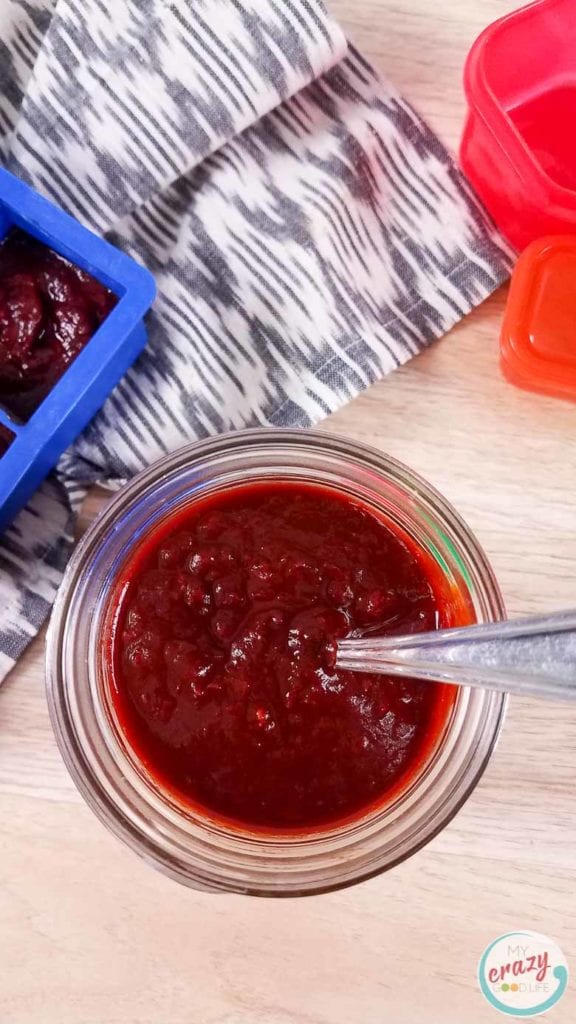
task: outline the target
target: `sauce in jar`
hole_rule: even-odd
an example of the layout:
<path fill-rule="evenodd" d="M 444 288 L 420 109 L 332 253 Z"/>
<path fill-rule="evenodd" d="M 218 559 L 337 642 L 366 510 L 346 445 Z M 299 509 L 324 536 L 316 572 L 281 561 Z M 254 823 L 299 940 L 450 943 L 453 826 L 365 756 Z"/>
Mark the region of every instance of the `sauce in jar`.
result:
<path fill-rule="evenodd" d="M 315 831 L 352 819 L 393 798 L 416 776 L 436 746 L 448 720 L 454 701 L 453 687 L 335 670 L 335 642 L 352 631 L 367 628 L 378 634 L 396 634 L 464 624 L 472 618 L 464 597 L 450 586 L 439 566 L 391 521 L 339 491 L 312 484 L 280 481 L 242 485 L 193 503 L 166 519 L 137 546 L 120 571 L 105 626 L 106 672 L 117 727 L 152 780 L 196 811 L 252 830 Z"/>

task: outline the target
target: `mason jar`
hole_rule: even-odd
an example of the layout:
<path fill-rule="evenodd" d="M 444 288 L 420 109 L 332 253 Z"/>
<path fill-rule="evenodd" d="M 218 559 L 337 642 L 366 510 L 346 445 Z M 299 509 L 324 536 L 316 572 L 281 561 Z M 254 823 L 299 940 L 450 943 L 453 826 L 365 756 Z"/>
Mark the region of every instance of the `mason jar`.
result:
<path fill-rule="evenodd" d="M 504 618 L 503 600 L 485 554 L 461 518 L 437 491 L 406 467 L 377 450 L 329 433 L 305 430 L 255 429 L 213 437 L 166 455 L 117 493 L 85 534 L 69 563 L 53 612 L 47 643 L 47 688 L 51 718 L 60 750 L 78 789 L 104 824 L 145 860 L 175 880 L 203 890 L 283 897 L 320 893 L 357 883 L 389 868 L 415 853 L 448 824 L 476 785 L 494 749 L 505 711 L 506 697 L 490 691 L 457 687 L 448 717 L 435 745 L 403 790 L 347 822 L 323 829 L 283 834 L 230 825 L 181 802 L 150 773 L 129 746 L 116 720 L 105 669 L 105 640 L 103 630 L 115 584 L 135 546 L 170 517 L 192 503 L 245 484 L 272 482 L 308 482 L 339 492 L 403 531 L 436 565 L 450 587 L 470 609 L 470 619 L 482 623 Z"/>

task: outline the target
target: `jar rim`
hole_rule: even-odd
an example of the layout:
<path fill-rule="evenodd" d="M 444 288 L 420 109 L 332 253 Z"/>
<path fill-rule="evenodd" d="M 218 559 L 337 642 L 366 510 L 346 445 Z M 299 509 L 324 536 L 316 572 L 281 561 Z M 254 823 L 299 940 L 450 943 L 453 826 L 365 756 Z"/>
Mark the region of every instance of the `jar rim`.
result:
<path fill-rule="evenodd" d="M 233 834 L 199 815 L 183 822 L 181 810 L 151 791 L 132 764 L 120 764 L 96 679 L 98 618 L 121 560 L 158 517 L 220 485 L 278 477 L 278 471 L 314 481 L 340 480 L 340 490 L 372 495 L 376 506 L 394 508 L 423 532 L 429 531 L 439 556 L 465 581 L 479 621 L 494 621 L 505 616 L 501 594 L 484 552 L 460 516 L 436 489 L 401 463 L 374 448 L 327 431 L 259 428 L 216 436 L 184 446 L 148 467 L 115 495 L 78 544 L 68 567 L 53 610 L 47 641 L 47 691 L 51 719 L 61 753 L 79 790 L 101 820 L 133 849 L 173 878 L 198 888 L 277 896 L 307 895 L 337 889 L 376 875 L 416 852 L 448 824 L 478 783 L 497 741 L 507 702 L 503 695 L 460 688 L 447 740 L 428 766 L 426 780 L 419 778 L 392 804 L 336 830 L 298 837 Z"/>

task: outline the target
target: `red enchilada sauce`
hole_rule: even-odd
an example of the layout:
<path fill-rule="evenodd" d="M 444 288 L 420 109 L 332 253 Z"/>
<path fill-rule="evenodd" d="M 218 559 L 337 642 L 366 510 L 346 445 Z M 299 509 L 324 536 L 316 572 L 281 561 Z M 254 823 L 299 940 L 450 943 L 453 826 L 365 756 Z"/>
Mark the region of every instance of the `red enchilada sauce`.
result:
<path fill-rule="evenodd" d="M 437 566 L 389 523 L 340 493 L 314 485 L 278 482 L 238 487 L 177 514 L 144 541 L 129 560 L 117 585 L 107 624 L 108 670 L 116 718 L 126 740 L 154 780 L 193 807 L 251 828 L 315 830 L 361 814 L 406 784 L 435 746 L 452 707 L 453 688 L 334 670 L 334 642 L 354 629 L 370 627 L 383 634 L 417 631 L 458 624 L 471 618 L 463 598 L 451 589 Z"/>
<path fill-rule="evenodd" d="M 68 261 L 40 242 L 18 229 L 13 229 L 0 244 L 0 405 L 17 421 L 27 421 L 89 340 L 116 304 L 117 298 L 103 285 L 86 272 Z M 0 455 L 3 441 L 0 437 Z"/>

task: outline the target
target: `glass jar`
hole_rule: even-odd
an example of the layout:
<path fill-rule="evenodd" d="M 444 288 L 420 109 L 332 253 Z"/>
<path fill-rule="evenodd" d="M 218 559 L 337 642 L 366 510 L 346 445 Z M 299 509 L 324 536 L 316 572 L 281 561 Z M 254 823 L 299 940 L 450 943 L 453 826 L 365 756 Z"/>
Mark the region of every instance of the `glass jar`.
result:
<path fill-rule="evenodd" d="M 308 481 L 337 489 L 392 520 L 437 562 L 448 581 L 466 597 L 478 622 L 494 621 L 505 616 L 502 598 L 487 559 L 470 531 L 444 498 L 410 470 L 376 450 L 327 432 L 260 429 L 232 433 L 193 444 L 163 458 L 119 491 L 85 535 L 71 559 L 53 611 L 47 646 L 47 687 L 52 722 L 63 757 L 80 791 L 102 821 L 141 856 L 176 880 L 200 889 L 271 896 L 296 896 L 333 890 L 371 877 L 416 852 L 449 822 L 477 783 L 495 745 L 507 702 L 501 694 L 459 687 L 450 716 L 438 744 L 411 783 L 391 801 L 346 824 L 313 834 L 273 836 L 228 827 L 179 804 L 137 763 L 115 723 L 104 685 L 102 626 L 113 585 L 123 562 L 143 535 L 187 503 L 242 483 L 271 480 Z"/>

